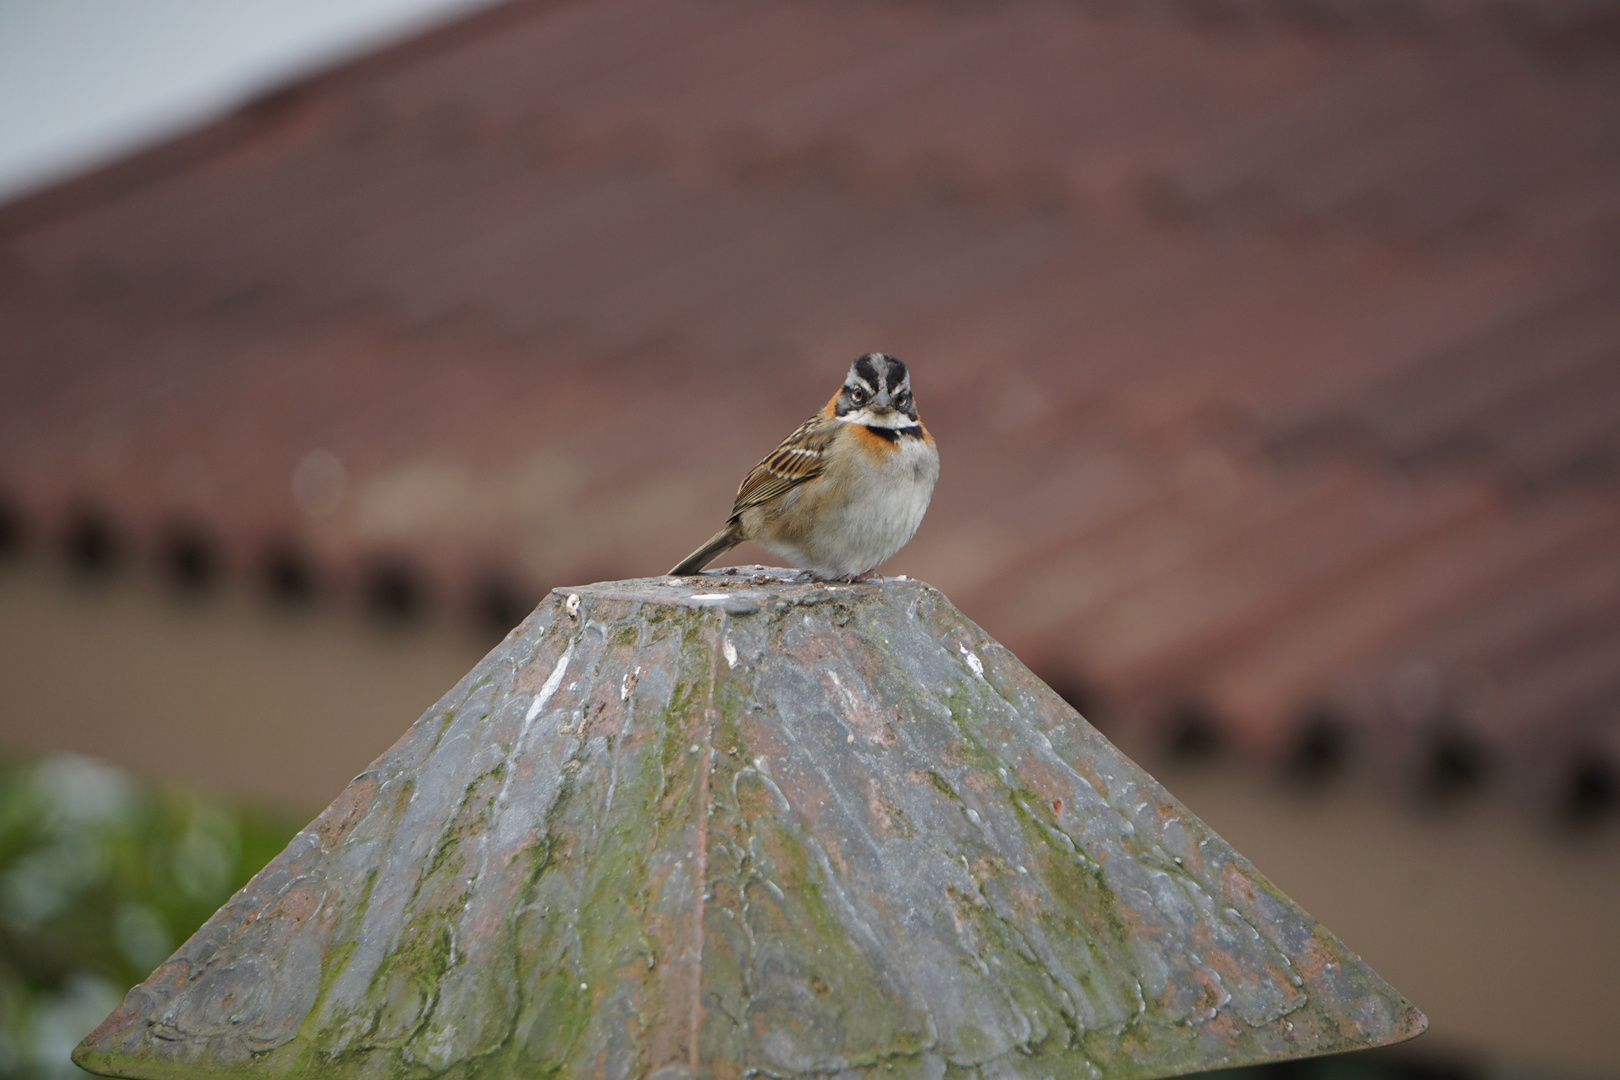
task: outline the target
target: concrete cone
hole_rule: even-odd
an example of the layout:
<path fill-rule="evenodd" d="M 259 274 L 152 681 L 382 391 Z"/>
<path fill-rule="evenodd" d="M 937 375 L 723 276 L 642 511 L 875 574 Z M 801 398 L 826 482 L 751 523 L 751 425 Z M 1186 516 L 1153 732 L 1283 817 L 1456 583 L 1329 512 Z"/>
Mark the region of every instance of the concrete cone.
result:
<path fill-rule="evenodd" d="M 729 573 L 606 583 L 555 592 L 85 1040 L 74 1057 L 87 1070 L 123 1077 L 600 1077 L 1141 1078 L 1391 1044 L 1424 1030 L 1422 1015 L 940 594 L 923 583 L 798 584 L 758 567 Z"/>

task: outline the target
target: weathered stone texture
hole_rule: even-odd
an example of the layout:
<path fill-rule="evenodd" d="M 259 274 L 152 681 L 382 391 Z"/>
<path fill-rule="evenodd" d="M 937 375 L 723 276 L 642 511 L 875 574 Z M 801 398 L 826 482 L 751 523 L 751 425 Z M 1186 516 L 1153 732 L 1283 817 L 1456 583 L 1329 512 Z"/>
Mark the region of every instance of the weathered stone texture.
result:
<path fill-rule="evenodd" d="M 555 593 L 95 1031 L 75 1056 L 87 1069 L 123 1077 L 681 1077 L 1126 1078 L 1153 1076 L 1400 1041 L 1423 1030 L 1423 1017 L 933 588 L 900 580 L 849 586 L 785 583 L 760 570 L 737 574 L 608 583 Z"/>

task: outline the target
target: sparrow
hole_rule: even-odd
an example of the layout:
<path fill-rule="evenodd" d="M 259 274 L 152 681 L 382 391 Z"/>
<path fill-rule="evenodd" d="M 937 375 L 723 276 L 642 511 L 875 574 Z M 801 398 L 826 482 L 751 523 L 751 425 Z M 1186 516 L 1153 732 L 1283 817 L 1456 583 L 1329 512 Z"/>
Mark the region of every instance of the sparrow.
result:
<path fill-rule="evenodd" d="M 716 557 L 749 539 L 820 580 L 861 580 L 903 546 L 917 530 L 927 508 L 940 470 L 936 442 L 918 418 L 906 366 L 892 355 L 874 352 L 855 359 L 840 389 L 820 412 L 808 419 L 743 479 L 725 527 L 669 572 L 675 576 L 697 574 Z"/>

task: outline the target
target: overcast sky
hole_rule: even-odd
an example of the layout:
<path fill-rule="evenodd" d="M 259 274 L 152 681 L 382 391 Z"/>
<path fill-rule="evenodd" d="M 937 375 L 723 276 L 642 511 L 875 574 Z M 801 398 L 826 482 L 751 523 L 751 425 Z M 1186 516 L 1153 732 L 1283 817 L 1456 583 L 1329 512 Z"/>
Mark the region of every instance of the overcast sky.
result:
<path fill-rule="evenodd" d="M 0 0 L 0 200 L 5 200 L 195 124 L 293 76 L 492 2 L 488 0 Z"/>

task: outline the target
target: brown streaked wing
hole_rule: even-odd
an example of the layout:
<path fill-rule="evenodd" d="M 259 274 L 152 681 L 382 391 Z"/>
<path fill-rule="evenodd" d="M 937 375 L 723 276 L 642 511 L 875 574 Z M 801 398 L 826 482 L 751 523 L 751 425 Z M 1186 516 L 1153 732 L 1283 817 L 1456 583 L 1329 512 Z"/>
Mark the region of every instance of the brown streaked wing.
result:
<path fill-rule="evenodd" d="M 733 519 L 745 509 L 772 501 L 797 486 L 821 474 L 824 468 L 824 452 L 836 433 L 839 421 L 818 413 L 799 427 L 746 476 L 739 488 L 732 513 Z"/>

